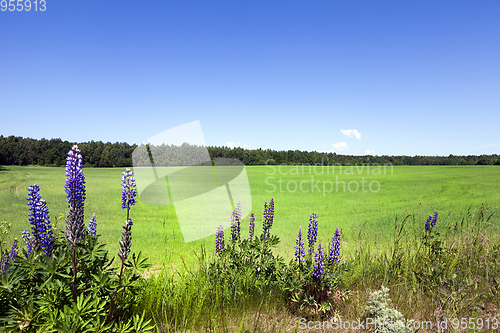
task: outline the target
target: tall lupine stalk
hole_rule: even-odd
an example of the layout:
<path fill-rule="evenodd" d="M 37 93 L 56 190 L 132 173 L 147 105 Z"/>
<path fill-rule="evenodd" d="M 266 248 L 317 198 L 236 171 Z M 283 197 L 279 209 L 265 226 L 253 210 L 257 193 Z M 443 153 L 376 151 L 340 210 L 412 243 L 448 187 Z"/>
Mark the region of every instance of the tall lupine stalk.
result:
<path fill-rule="evenodd" d="M 5 273 L 9 273 L 10 271 L 9 267 L 7 265 L 9 259 L 7 255 L 3 254 L 2 255 L 0 258 L 0 276 L 4 276 Z"/>
<path fill-rule="evenodd" d="M 66 164 L 65 174 L 66 178 L 65 189 L 67 195 L 67 199 L 69 211 L 66 215 L 66 227 L 65 238 L 72 250 L 73 281 L 72 290 L 75 303 L 77 299 L 76 286 L 77 275 L 76 254 L 76 248 L 82 238 L 84 227 L 84 203 L 86 191 L 85 188 L 85 180 L 83 172 L 82 157 L 77 145 L 74 145 L 68 153 Z"/>
<path fill-rule="evenodd" d="M 239 223 L 237 213 L 238 212 L 234 211 L 231 216 L 231 239 L 232 243 L 236 243 L 239 241 L 240 237 Z"/>
<path fill-rule="evenodd" d="M 274 200 L 273 197 L 269 203 L 265 202 L 264 212 L 263 215 L 264 216 L 263 229 L 262 239 L 265 240 L 270 238 L 270 230 L 273 224 L 274 216 Z"/>
<path fill-rule="evenodd" d="M 83 234 L 84 226 L 84 204 L 86 192 L 85 187 L 85 178 L 82 169 L 83 168 L 82 157 L 77 145 L 74 145 L 68 153 L 66 165 L 66 179 L 65 190 L 67 195 L 67 199 L 69 211 L 66 216 L 66 231 L 65 236 L 68 243 L 72 248 L 74 250 L 80 241 Z"/>
<path fill-rule="evenodd" d="M 221 253 L 224 249 L 224 229 L 222 225 L 220 225 L 217 230 L 216 235 L 216 253 Z"/>
<path fill-rule="evenodd" d="M 131 228 L 133 223 L 130 217 L 130 209 L 136 202 L 135 198 L 137 193 L 135 179 L 133 176 L 133 172 L 128 167 L 125 172 L 122 173 L 121 183 L 122 187 L 122 209 L 127 209 L 126 223 L 123 227 L 121 238 L 119 241 L 119 249 L 118 256 L 122 262 L 119 277 L 119 287 L 123 280 L 123 270 L 127 259 L 131 250 L 132 241 Z M 118 289 L 117 287 L 111 298 L 109 317 L 109 320 L 111 320 L 116 309 L 113 309 L 114 301 Z M 117 304 L 123 294 L 123 290 L 118 299 Z"/>
<path fill-rule="evenodd" d="M 317 240 L 318 226 L 318 221 L 317 217 L 318 217 L 316 213 L 312 213 L 314 214 L 310 215 L 308 230 L 308 237 L 309 253 L 311 257 L 314 252 L 314 247 Z"/>
<path fill-rule="evenodd" d="M 313 274 L 316 278 L 320 279 L 323 277 L 324 269 L 324 263 L 323 259 L 324 259 L 323 249 L 321 243 L 319 243 L 318 246 L 318 250 L 315 254 L 315 261 Z"/>
<path fill-rule="evenodd" d="M 432 217 L 432 215 L 429 215 L 426 221 L 425 227 L 425 231 L 427 232 L 430 231 L 431 227 Z"/>
<path fill-rule="evenodd" d="M 19 249 L 18 247 L 17 240 L 14 240 L 13 244 L 10 251 L 10 260 L 12 261 L 16 261 L 16 258 L 18 254 Z"/>
<path fill-rule="evenodd" d="M 235 210 L 239 220 L 241 221 L 242 214 L 241 203 L 239 200 L 236 205 L 236 206 Z"/>
<path fill-rule="evenodd" d="M 255 228 L 255 217 L 254 213 L 251 213 L 249 227 L 249 239 L 251 242 L 254 236 Z"/>
<path fill-rule="evenodd" d="M 340 232 L 338 228 L 336 228 L 336 230 L 333 237 L 332 236 L 332 241 L 330 246 L 329 261 L 329 262 L 333 263 L 337 263 L 339 260 L 340 253 L 341 239 L 340 241 L 341 236 Z"/>
<path fill-rule="evenodd" d="M 296 248 L 295 255 L 295 261 L 299 261 L 299 263 L 301 263 L 305 262 L 305 252 L 303 239 L 302 234 L 302 228 L 300 227 L 299 229 L 298 236 L 296 239 L 296 243 L 295 250 Z"/>
<path fill-rule="evenodd" d="M 51 228 L 51 222 L 48 216 L 49 211 L 45 201 L 41 197 L 38 184 L 34 184 L 27 187 L 29 194 L 27 200 L 28 201 L 27 205 L 30 206 L 29 220 L 31 225 L 33 238 L 32 241 L 32 250 L 35 252 L 43 251 L 45 255 L 50 257 L 53 249 L 54 241 L 53 234 Z"/>
<path fill-rule="evenodd" d="M 128 167 L 125 172 L 122 173 L 121 183 L 122 187 L 122 209 L 127 209 L 126 223 L 123 228 L 121 239 L 119 242 L 120 247 L 118 256 L 119 256 L 122 262 L 122 268 L 120 274 L 120 284 L 121 280 L 124 263 L 128 257 L 130 253 L 131 243 L 131 227 L 133 223 L 130 217 L 130 210 L 131 206 L 135 205 L 136 201 L 135 197 L 137 193 L 136 188 L 135 178 L 133 176 L 133 172 Z"/>
<path fill-rule="evenodd" d="M 241 219 L 242 215 L 241 210 L 241 202 L 239 201 L 236 205 L 235 211 L 235 215 L 237 227 L 236 226 L 238 237 L 238 239 L 241 239 Z"/>

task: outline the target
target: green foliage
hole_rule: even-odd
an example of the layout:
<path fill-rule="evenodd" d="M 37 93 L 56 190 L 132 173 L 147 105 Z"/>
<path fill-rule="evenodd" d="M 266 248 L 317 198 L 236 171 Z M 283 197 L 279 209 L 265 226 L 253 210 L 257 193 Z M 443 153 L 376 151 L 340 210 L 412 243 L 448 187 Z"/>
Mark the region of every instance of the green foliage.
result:
<path fill-rule="evenodd" d="M 121 283 L 104 246 L 98 242 L 98 238 L 84 233 L 82 241 L 76 248 L 77 272 L 76 290 L 77 298 L 73 298 L 72 287 L 73 282 L 72 259 L 73 253 L 62 235 L 56 238 L 53 254 L 50 258 L 40 253 L 28 257 L 25 248 L 14 262 L 9 262 L 10 273 L 5 274 L 0 280 L 0 313 L 5 315 L 0 319 L 8 331 L 40 332 L 144 332 L 151 329 L 150 320 L 144 322 L 144 314 L 139 318 L 135 311 L 144 281 L 140 273 L 149 266 L 141 255 L 133 255 L 125 264 L 125 269 Z M 113 309 L 112 305 L 114 293 L 120 296 L 115 302 Z"/>
<path fill-rule="evenodd" d="M 293 150 L 283 151 L 255 149 L 245 149 L 238 147 L 233 148 L 225 147 L 207 147 L 211 158 L 235 158 L 240 160 L 246 165 L 307 164 L 311 165 L 336 164 L 346 165 L 353 164 L 374 163 L 398 165 L 500 165 L 500 159 L 498 155 L 462 156 L 363 156 L 338 155 L 334 153 L 324 153 Z M 58 139 L 43 139 L 39 140 L 28 138 L 0 135 L 0 165 L 32 165 L 59 166 L 64 164 L 67 151 L 71 148 L 72 143 Z M 108 143 L 91 141 L 77 144 L 86 158 L 85 166 L 102 167 L 132 167 L 132 153 L 137 147 L 136 143 L 131 145 L 124 142 Z M 183 165 L 183 157 L 181 153 L 179 157 L 169 156 L 168 161 L 177 165 Z M 189 154 L 198 153 L 200 147 L 191 146 Z M 186 147 L 181 146 L 177 147 L 173 146 L 169 148 L 174 152 L 179 151 Z"/>
<path fill-rule="evenodd" d="M 301 263 L 291 260 L 285 270 L 281 283 L 281 287 L 284 291 L 289 303 L 290 310 L 298 315 L 310 318 L 320 317 L 325 318 L 333 314 L 338 308 L 339 303 L 346 300 L 350 291 L 343 282 L 346 278 L 346 273 L 351 270 L 352 262 L 347 260 L 342 262 L 334 263 L 325 262 L 323 278 L 314 277 L 314 258 L 307 254 L 305 262 Z"/>
<path fill-rule="evenodd" d="M 285 265 L 283 258 L 274 254 L 272 250 L 281 242 L 277 236 L 272 235 L 269 239 L 262 240 L 257 236 L 251 241 L 247 239 L 237 243 L 229 243 L 220 255 L 219 260 L 212 264 L 208 270 L 213 274 L 219 274 L 223 272 L 232 271 L 236 272 L 240 271 L 247 272 L 253 276 L 260 283 L 273 284 L 277 283 L 283 272 Z"/>

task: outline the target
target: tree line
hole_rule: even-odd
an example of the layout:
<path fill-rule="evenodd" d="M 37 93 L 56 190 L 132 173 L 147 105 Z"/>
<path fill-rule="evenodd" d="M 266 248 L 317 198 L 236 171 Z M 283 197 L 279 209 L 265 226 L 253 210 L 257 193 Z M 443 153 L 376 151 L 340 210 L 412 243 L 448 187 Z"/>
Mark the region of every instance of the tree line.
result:
<path fill-rule="evenodd" d="M 342 165 L 370 163 L 401 165 L 500 165 L 500 156 L 496 154 L 491 155 L 443 156 L 390 156 L 386 155 L 376 156 L 367 155 L 363 156 L 343 155 L 332 153 L 299 151 L 299 150 L 278 151 L 269 149 L 249 149 L 212 146 L 207 147 L 208 155 L 205 148 L 187 144 L 179 146 L 140 146 L 123 142 L 114 142 L 91 141 L 77 143 L 84 158 L 84 167 L 133 167 L 132 159 L 134 151 L 139 147 L 134 156 L 144 166 L 153 159 L 156 165 L 187 165 L 200 164 L 214 158 L 232 158 L 240 160 L 246 165 L 287 164 L 331 165 L 338 164 Z M 56 139 L 37 139 L 0 135 L 0 165 L 16 165 L 65 166 L 67 153 L 75 143 Z"/>

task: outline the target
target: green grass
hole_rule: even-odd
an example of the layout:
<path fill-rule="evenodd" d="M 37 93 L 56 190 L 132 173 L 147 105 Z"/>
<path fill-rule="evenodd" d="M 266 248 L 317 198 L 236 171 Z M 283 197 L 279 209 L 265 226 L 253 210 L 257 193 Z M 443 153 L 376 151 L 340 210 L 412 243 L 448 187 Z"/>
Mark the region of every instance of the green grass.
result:
<path fill-rule="evenodd" d="M 491 213 L 484 207 L 472 208 L 472 214 L 467 213 L 457 219 L 450 217 L 449 226 L 438 223 L 424 239 L 422 230 L 412 232 L 413 226 L 419 223 L 413 215 L 397 223 L 399 235 L 389 243 L 375 245 L 362 242 L 353 255 L 344 255 L 341 263 L 343 267 L 339 285 L 328 298 L 329 307 L 323 313 L 320 306 L 313 305 L 300 309 L 286 296 L 288 292 L 279 285 L 263 296 L 253 284 L 256 277 L 243 275 L 244 267 L 239 269 L 237 276 L 232 276 L 229 269 L 225 275 L 210 276 L 207 262 L 202 260 L 190 271 L 179 274 L 167 269 L 161 271 L 159 276 L 148 279 L 144 288 L 140 310 L 144 309 L 154 318 L 161 332 L 196 332 L 201 331 L 228 332 L 300 332 L 298 325 L 300 319 L 327 322 L 336 317 L 351 322 L 373 317 L 376 309 L 387 312 L 389 308 L 396 308 L 406 319 L 434 325 L 418 332 L 436 332 L 436 323 L 448 318 L 470 318 L 475 323 L 481 323 L 482 329 L 473 331 L 492 331 L 484 323 L 496 323 L 499 313 L 500 297 L 500 264 L 497 259 L 500 249 L 498 234 L 490 229 Z M 383 285 L 390 289 L 389 297 L 392 301 L 385 305 L 372 305 L 371 310 L 366 308 L 373 291 L 380 290 Z M 473 330 L 460 329 L 460 319 L 449 323 L 447 332 L 468 332 Z M 218 279 L 225 279 L 227 283 L 220 283 Z M 351 330 L 338 330 L 342 332 L 354 332 Z M 224 256 L 217 261 L 224 262 Z M 288 280 L 284 277 L 285 286 Z"/>
<path fill-rule="evenodd" d="M 289 258 L 293 255 L 296 235 L 299 225 L 306 229 L 310 213 L 315 212 L 319 215 L 319 242 L 329 242 L 336 227 L 342 228 L 342 262 L 348 266 L 339 289 L 347 294 L 337 299 L 332 295 L 335 315 L 348 320 L 356 320 L 366 315 L 365 307 L 371 292 L 386 284 L 390 289 L 391 305 L 409 319 L 437 321 L 446 318 L 498 318 L 500 302 L 500 265 L 497 258 L 500 253 L 498 234 L 500 199 L 500 168 L 492 166 L 448 167 L 393 167 L 393 173 L 358 175 L 356 169 L 353 174 L 316 175 L 307 173 L 289 174 L 293 167 L 281 168 L 287 175 L 269 174 L 271 167 L 247 167 L 252 196 L 252 211 L 262 217 L 263 202 L 275 199 L 275 219 L 272 233 L 282 238 L 277 252 Z M 134 221 L 132 252 L 144 251 L 159 266 L 166 265 L 158 277 L 151 277 L 145 281 L 139 313 L 143 310 L 158 324 L 159 332 L 203 331 L 226 332 L 297 332 L 298 319 L 304 314 L 293 312 L 281 289 L 273 290 L 273 297 L 267 297 L 253 283 L 255 278 L 238 273 L 224 278 L 227 283 L 221 283 L 221 277 L 208 275 L 207 266 L 213 259 L 214 237 L 184 244 L 173 206 L 150 206 L 140 202 L 130 210 Z M 0 219 L 13 224 L 9 236 L 20 238 L 20 231 L 29 228 L 26 185 L 38 183 L 53 218 L 66 211 L 63 168 L 3 167 L 0 171 Z M 87 183 L 86 220 L 95 212 L 98 218 L 98 231 L 112 253 L 116 253 L 125 213 L 121 208 L 120 169 L 89 169 L 84 170 Z M 376 193 L 358 191 L 354 192 L 308 193 L 282 191 L 266 192 L 281 176 L 283 181 L 311 186 L 311 175 L 316 181 L 336 181 L 336 177 L 345 182 L 366 180 L 380 182 L 380 190 Z M 441 213 L 435 230 L 440 233 L 439 251 L 434 254 L 421 238 L 426 217 L 436 210 Z M 198 261 L 200 246 L 205 246 L 209 257 Z M 59 219 L 58 230 L 64 229 L 64 221 Z M 485 213 L 481 203 L 492 207 Z M 402 232 L 394 238 L 396 228 Z M 255 227 L 260 232 L 260 223 Z"/>
<path fill-rule="evenodd" d="M 477 208 L 482 202 L 491 207 L 490 211 L 495 214 L 491 222 L 498 226 L 500 206 L 500 166 L 403 166 L 382 168 L 379 173 L 373 166 L 367 173 L 366 166 L 359 175 L 359 169 L 343 167 L 341 173 L 338 167 L 322 174 L 316 174 L 314 168 L 286 166 L 281 168 L 268 166 L 246 167 L 252 196 L 252 211 L 256 216 L 256 234 L 261 232 L 263 204 L 273 198 L 275 202 L 275 218 L 272 232 L 283 240 L 277 252 L 289 259 L 292 255 L 299 226 L 306 230 L 310 214 L 316 212 L 319 217 L 319 241 L 326 244 L 331 238 L 337 226 L 343 231 L 343 251 L 351 253 L 360 234 L 365 239 L 385 243 L 393 229 L 396 216 L 402 218 L 411 213 L 417 217 L 416 228 L 423 226 L 427 215 L 439 210 L 441 221 L 457 219 L 465 214 L 470 206 Z M 150 206 L 139 201 L 130 211 L 134 221 L 133 234 L 133 251 L 143 250 L 156 265 L 181 266 L 183 262 L 189 265 L 195 261 L 195 253 L 203 244 L 209 253 L 214 249 L 214 236 L 185 244 L 173 206 Z M 6 221 L 12 224 L 9 242 L 15 237 L 20 238 L 20 232 L 25 228 L 29 229 L 26 186 L 36 183 L 40 185 L 42 198 L 46 199 L 52 220 L 67 212 L 64 188 L 64 168 L 6 166 L 0 169 L 0 221 Z M 88 168 L 84 170 L 88 196 L 85 205 L 86 222 L 96 212 L 98 223 L 98 233 L 102 235 L 101 239 L 112 253 L 118 250 L 118 241 L 126 214 L 121 208 L 121 190 L 120 179 L 123 168 Z M 357 192 L 343 191 L 342 182 L 336 192 L 336 177 L 348 186 L 352 180 L 361 186 L 361 180 L 366 180 L 364 193 L 360 187 Z M 323 193 L 323 182 L 332 181 L 333 189 L 332 193 Z M 375 194 L 367 188 L 372 181 L 380 183 L 380 188 Z M 248 233 L 248 217 L 243 222 L 242 234 Z M 301 181 L 307 193 L 297 190 L 292 192 Z M 319 181 L 319 190 L 311 191 L 312 176 L 314 184 Z M 59 230 L 64 230 L 64 219 L 60 219 L 57 225 Z M 278 181 L 283 180 L 281 192 Z M 351 183 L 351 190 L 355 190 L 355 183 Z M 374 182 L 372 187 L 375 191 L 378 187 Z M 331 184 L 325 183 L 327 191 Z M 318 166 L 317 173 L 322 173 Z"/>

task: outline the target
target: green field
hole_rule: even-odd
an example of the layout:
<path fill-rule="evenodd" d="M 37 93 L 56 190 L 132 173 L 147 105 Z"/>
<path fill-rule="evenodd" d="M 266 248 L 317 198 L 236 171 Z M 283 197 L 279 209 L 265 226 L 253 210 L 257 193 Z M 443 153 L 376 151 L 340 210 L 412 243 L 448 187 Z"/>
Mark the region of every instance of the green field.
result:
<path fill-rule="evenodd" d="M 282 238 L 278 252 L 289 259 L 292 255 L 299 226 L 306 230 L 310 214 L 317 213 L 319 220 L 318 240 L 324 244 L 328 242 L 338 226 L 343 232 L 343 251 L 351 251 L 360 233 L 366 238 L 382 242 L 390 237 L 396 216 L 403 218 L 408 214 L 415 214 L 417 224 L 413 228 L 423 228 L 427 215 L 439 210 L 441 223 L 455 221 L 465 213 L 470 206 L 475 210 L 483 203 L 491 207 L 490 211 L 495 213 L 492 222 L 498 226 L 500 209 L 500 166 L 404 166 L 363 169 L 346 167 L 326 170 L 317 168 L 286 166 L 279 167 L 263 166 L 246 167 L 252 196 L 252 211 L 256 216 L 256 234 L 260 233 L 264 202 L 275 199 L 275 217 L 272 232 Z M 0 220 L 13 224 L 8 240 L 9 245 L 15 236 L 20 240 L 20 231 L 30 228 L 26 203 L 28 185 L 36 183 L 40 185 L 40 193 L 47 202 L 53 224 L 67 209 L 64 188 L 65 177 L 63 168 L 5 166 L 0 168 Z M 156 265 L 178 265 L 184 260 L 188 264 L 195 259 L 194 253 L 203 245 L 212 253 L 214 249 L 214 236 L 184 244 L 181 232 L 173 206 L 151 206 L 139 201 L 130 211 L 134 222 L 132 252 L 141 250 L 147 254 Z M 85 204 L 86 222 L 96 212 L 98 223 L 98 232 L 110 251 L 117 253 L 119 239 L 126 214 L 121 208 L 121 188 L 120 181 L 122 168 L 85 168 L 87 195 Z M 243 222 L 242 234 L 248 235 L 248 216 Z M 64 230 L 64 217 L 56 222 L 58 230 Z"/>

